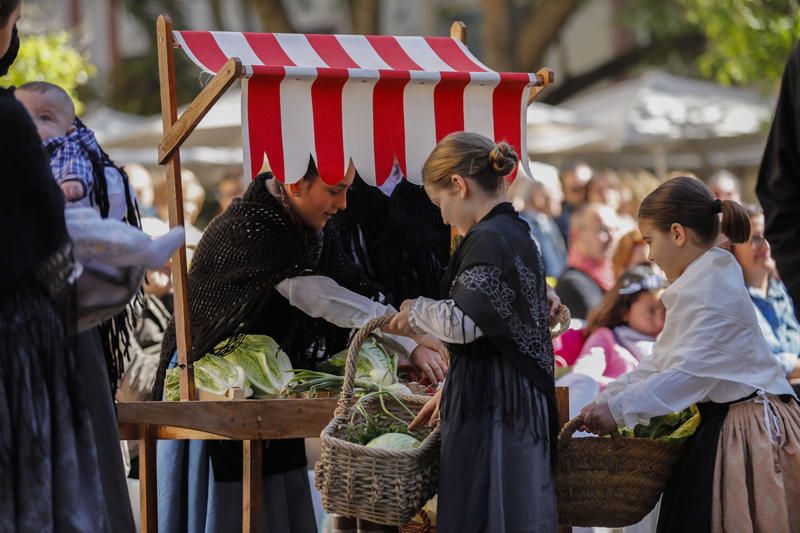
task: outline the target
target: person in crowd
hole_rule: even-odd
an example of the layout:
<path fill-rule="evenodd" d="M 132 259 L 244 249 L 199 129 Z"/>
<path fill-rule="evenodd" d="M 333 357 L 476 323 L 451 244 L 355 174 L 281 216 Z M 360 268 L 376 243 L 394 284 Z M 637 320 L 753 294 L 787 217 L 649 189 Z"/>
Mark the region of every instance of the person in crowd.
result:
<path fill-rule="evenodd" d="M 242 197 L 245 189 L 244 177 L 240 169 L 239 171 L 227 174 L 216 184 L 215 191 L 215 197 L 219 207 L 217 214 L 222 213 L 231 204 L 234 199 Z"/>
<path fill-rule="evenodd" d="M 545 164 L 535 162 L 530 165 L 535 178 L 530 187 L 524 209 L 520 213 L 521 218 L 528 223 L 531 235 L 543 259 L 546 276 L 556 279 L 561 275 L 566 267 L 566 260 L 567 252 L 565 243 L 555 220 L 562 212 L 563 193 L 556 168 Z"/>
<path fill-rule="evenodd" d="M 757 206 L 748 206 L 747 210 L 750 217 L 751 231 L 749 240 L 742 244 L 733 245 L 732 250 L 743 271 L 745 281 L 763 334 L 772 352 L 782 364 L 788 379 L 800 379 L 800 324 L 797 319 L 793 303 L 783 283 L 775 275 L 775 266 L 770 251 L 770 246 L 764 237 L 764 218 L 762 210 Z"/>
<path fill-rule="evenodd" d="M 405 302 L 386 330 L 407 335 L 429 334 L 447 343 L 452 361 L 444 387 L 423 409 L 410 427 L 436 421 L 441 412 L 441 444 L 437 520 L 437 530 L 446 533 L 469 531 L 555 531 L 557 524 L 554 474 L 552 468 L 558 424 L 554 401 L 553 356 L 548 324 L 550 313 L 542 262 L 530 238 L 528 228 L 504 197 L 504 178 L 517 166 L 517 155 L 507 143 L 496 143 L 478 134 L 461 132 L 448 135 L 436 146 L 422 168 L 425 191 L 441 209 L 444 222 L 454 226 L 463 239 L 455 251 L 442 282 L 445 299 L 416 298 Z"/>
<path fill-rule="evenodd" d="M 660 181 L 655 175 L 648 171 L 643 169 L 639 169 L 631 172 L 619 172 L 619 177 L 622 189 L 621 190 L 622 199 L 619 214 L 622 216 L 629 217 L 634 221 L 637 215 L 639 207 L 643 199 L 659 185 Z"/>
<path fill-rule="evenodd" d="M 193 255 L 202 236 L 202 230 L 195 225 L 205 202 L 206 194 L 195 173 L 187 169 L 183 169 L 181 173 L 184 213 L 184 226 L 186 230 L 187 261 Z M 166 179 L 156 180 L 155 186 L 154 203 L 158 218 L 165 222 L 169 222 L 169 209 L 168 205 L 169 191 Z"/>
<path fill-rule="evenodd" d="M 135 163 L 123 164 L 123 168 L 127 175 L 130 185 L 133 190 L 138 201 L 138 205 L 141 217 L 157 217 L 155 206 L 155 191 L 154 182 L 150 171 L 140 164 Z"/>
<path fill-rule="evenodd" d="M 686 441 L 682 455 L 672 474 L 662 498 L 658 531 L 724 531 L 744 528 L 755 531 L 791 531 L 800 521 L 800 509 L 796 504 L 800 495 L 800 407 L 781 365 L 773 355 L 762 334 L 737 261 L 729 252 L 714 245 L 722 233 L 737 246 L 750 238 L 749 216 L 742 206 L 730 200 L 719 201 L 700 180 L 680 176 L 664 183 L 645 199 L 639 211 L 639 228 L 650 248 L 650 258 L 663 269 L 670 284 L 661 297 L 667 311 L 664 326 L 650 357 L 643 359 L 635 369 L 609 384 L 596 401 L 581 410 L 586 429 L 602 434 L 638 424 L 646 424 L 654 417 L 683 410 L 696 403 L 702 419 L 696 432 Z"/>
<path fill-rule="evenodd" d="M 556 222 L 562 234 L 564 241 L 568 244 L 569 234 L 569 224 L 572 213 L 586 203 L 586 187 L 593 175 L 593 171 L 591 167 L 584 163 L 578 163 L 564 168 L 560 176 L 564 198 L 563 206 L 561 215 L 556 218 Z"/>
<path fill-rule="evenodd" d="M 609 383 L 623 374 L 636 368 L 641 360 L 651 354 L 656 338 L 663 328 L 665 311 L 660 296 L 666 283 L 663 277 L 649 266 L 639 265 L 624 273 L 606 295 L 600 305 L 590 313 L 585 333 L 587 337 L 580 355 L 573 368 L 573 372 L 587 375 L 596 380 L 602 390 Z"/>
<path fill-rule="evenodd" d="M 596 203 L 608 206 L 616 212 L 620 209 L 622 202 L 621 183 L 616 172 L 610 169 L 605 169 L 595 173 L 586 186 L 586 197 L 588 203 Z"/>
<path fill-rule="evenodd" d="M 638 229 L 634 229 L 623 235 L 618 241 L 616 245 L 611 259 L 614 278 L 619 279 L 625 272 L 638 265 L 649 264 L 647 245 Z"/>
<path fill-rule="evenodd" d="M 188 301 L 193 343 L 189 356 L 191 362 L 211 352 L 224 353 L 243 334 L 269 334 L 288 355 L 294 368 L 314 369 L 318 362 L 345 348 L 351 330 L 393 309 L 370 298 L 378 296 L 378 288 L 368 282 L 346 257 L 335 234 L 325 229 L 332 216 L 347 206 L 347 191 L 356 174 L 352 165 L 343 181 L 331 186 L 321 179 L 312 160 L 304 177 L 297 183 L 282 185 L 269 172 L 257 176 L 243 196 L 210 223 L 198 245 L 188 275 Z M 238 441 L 161 441 L 158 446 L 159 498 L 159 531 L 228 531 L 241 528 L 242 488 L 242 446 Z M 313 531 L 315 527 L 303 439 L 291 439 L 265 442 L 262 476 L 263 492 L 261 531 L 276 533 Z M 404 357 L 433 382 L 442 381 L 447 367 L 438 342 L 433 339 L 386 337 Z M 171 320 L 164 334 L 153 396 L 161 400 L 166 369 L 177 365 L 175 321 Z M 427 349 L 421 342 L 440 350 Z"/>
<path fill-rule="evenodd" d="M 712 174 L 708 181 L 708 185 L 715 197 L 721 200 L 731 200 L 741 204 L 741 189 L 740 180 L 731 172 L 723 169 Z"/>
<path fill-rule="evenodd" d="M 800 74 L 800 44 L 796 44 L 790 56 L 784 71 L 773 121 L 759 170 L 756 191 L 760 203 L 763 207 L 765 215 L 765 235 L 771 247 L 778 271 L 794 302 L 800 302 L 800 249 L 797 238 L 797 229 L 800 225 L 800 211 L 797 207 L 800 196 L 800 149 L 796 143 L 800 133 L 800 92 L 796 82 Z M 800 318 L 800 309 L 795 308 L 796 315 Z"/>
<path fill-rule="evenodd" d="M 570 310 L 573 318 L 586 319 L 590 311 L 599 304 L 605 293 L 614 285 L 614 277 L 611 263 L 617 219 L 615 212 L 609 206 L 593 203 L 584 206 L 572 214 L 570 222 L 570 243 L 567 262 L 568 266 L 557 282 L 556 291 L 561 300 Z"/>

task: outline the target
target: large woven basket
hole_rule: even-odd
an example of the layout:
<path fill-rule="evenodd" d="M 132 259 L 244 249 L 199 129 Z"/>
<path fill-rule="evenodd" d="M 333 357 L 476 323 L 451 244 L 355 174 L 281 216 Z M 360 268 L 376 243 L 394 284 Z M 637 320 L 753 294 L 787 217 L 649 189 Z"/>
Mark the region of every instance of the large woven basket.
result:
<path fill-rule="evenodd" d="M 358 351 L 370 332 L 387 324 L 392 316 L 388 315 L 374 319 L 357 332 L 349 347 L 344 382 L 335 416 L 321 434 L 321 456 L 315 467 L 315 486 L 320 493 L 323 507 L 328 513 L 364 519 L 381 524 L 400 526 L 407 524 L 437 490 L 440 438 L 439 428 L 422 427 L 415 435 L 423 439 L 419 448 L 411 450 L 391 450 L 371 448 L 348 441 L 346 437 L 351 428 L 365 422 L 353 407 L 355 402 L 353 395 Z M 404 404 L 416 413 L 430 398 L 426 396 L 403 397 Z M 409 422 L 409 414 L 390 399 L 385 399 L 385 405 L 392 413 Z M 364 407 L 371 416 L 381 410 L 380 401 L 372 399 Z"/>
<path fill-rule="evenodd" d="M 559 436 L 557 488 L 559 523 L 563 525 L 590 527 L 623 527 L 637 523 L 655 506 L 668 481 L 681 450 L 681 444 L 638 438 L 630 438 L 612 434 L 611 438 L 594 437 L 572 438 L 574 432 L 583 425 L 583 420 L 579 417 L 569 421 L 562 429 Z"/>

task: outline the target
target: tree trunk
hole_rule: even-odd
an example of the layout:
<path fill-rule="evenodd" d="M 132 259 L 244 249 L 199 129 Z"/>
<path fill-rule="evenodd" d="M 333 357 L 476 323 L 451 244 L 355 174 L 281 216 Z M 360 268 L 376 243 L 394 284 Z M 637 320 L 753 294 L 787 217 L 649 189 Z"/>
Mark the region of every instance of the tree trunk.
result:
<path fill-rule="evenodd" d="M 380 33 L 379 23 L 380 7 L 380 0 L 348 0 L 352 26 L 352 33 L 359 35 L 376 35 Z"/>
<path fill-rule="evenodd" d="M 481 0 L 483 15 L 482 34 L 484 63 L 492 69 L 499 71 L 508 71 L 512 69 L 513 62 L 512 31 L 512 0 Z"/>
<path fill-rule="evenodd" d="M 209 5 L 211 10 L 212 18 L 215 30 L 224 31 L 225 27 L 223 14 L 222 11 L 222 6 L 220 0 L 209 0 Z"/>
<path fill-rule="evenodd" d="M 621 75 L 638 65 L 649 61 L 659 54 L 680 47 L 681 53 L 693 58 L 702 53 L 706 45 L 706 38 L 700 33 L 689 33 L 671 37 L 633 48 L 581 74 L 564 79 L 561 84 L 543 93 L 542 101 L 549 104 L 559 104 L 595 84 L 608 78 Z"/>
<path fill-rule="evenodd" d="M 541 0 L 529 9 L 529 13 L 526 19 L 519 29 L 516 45 L 517 57 L 514 68 L 522 72 L 533 72 L 546 65 L 542 65 L 543 57 L 548 48 L 555 40 L 570 17 L 581 4 L 581 0 Z"/>
<path fill-rule="evenodd" d="M 289 19 L 282 0 L 254 0 L 264 31 L 272 33 L 296 33 Z"/>

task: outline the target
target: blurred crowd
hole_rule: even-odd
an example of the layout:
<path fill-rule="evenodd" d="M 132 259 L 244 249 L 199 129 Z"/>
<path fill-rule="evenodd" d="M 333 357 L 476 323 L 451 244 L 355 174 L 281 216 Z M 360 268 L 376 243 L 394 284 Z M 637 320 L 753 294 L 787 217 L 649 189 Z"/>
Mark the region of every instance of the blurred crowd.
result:
<path fill-rule="evenodd" d="M 571 410 L 577 410 L 614 379 L 636 367 L 642 358 L 650 355 L 655 340 L 663 327 L 665 310 L 659 299 L 668 282 L 661 271 L 648 258 L 648 246 L 636 225 L 637 212 L 642 199 L 660 184 L 660 180 L 647 171 L 627 172 L 592 168 L 583 162 L 558 169 L 549 165 L 534 163 L 531 170 L 537 181 L 515 185 L 513 192 L 515 206 L 530 227 L 531 235 L 540 250 L 548 281 L 571 312 L 573 319 L 570 330 L 554 342 L 562 385 L 570 387 L 572 398 Z M 764 215 L 759 205 L 742 203 L 740 180 L 732 172 L 721 170 L 703 180 L 720 200 L 732 200 L 743 204 L 751 215 L 751 236 L 748 243 L 733 246 L 723 240 L 717 244 L 732 252 L 738 261 L 761 328 L 775 356 L 784 367 L 788 379 L 796 385 L 800 382 L 800 328 L 791 299 L 779 277 L 764 234 Z M 680 175 L 698 176 L 685 172 L 673 172 L 667 178 Z"/>

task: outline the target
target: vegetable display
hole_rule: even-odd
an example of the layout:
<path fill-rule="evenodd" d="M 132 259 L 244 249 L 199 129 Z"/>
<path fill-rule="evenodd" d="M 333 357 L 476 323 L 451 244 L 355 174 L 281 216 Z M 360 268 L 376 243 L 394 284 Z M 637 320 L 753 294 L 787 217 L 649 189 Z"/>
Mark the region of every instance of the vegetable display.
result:
<path fill-rule="evenodd" d="M 194 369 L 195 387 L 199 390 L 204 390 L 217 395 L 224 395 L 229 388 L 241 388 L 245 390 L 245 396 L 252 395 L 253 391 L 249 386 L 244 370 L 239 366 L 213 354 L 208 354 L 194 363 Z M 179 386 L 179 370 L 177 367 L 167 371 L 165 379 L 165 399 L 169 401 L 176 401 L 180 399 Z"/>
<path fill-rule="evenodd" d="M 633 429 L 625 428 L 620 430 L 621 435 L 627 437 L 644 438 L 663 441 L 680 442 L 693 435 L 700 423 L 700 413 L 695 405 L 678 413 L 672 413 L 652 418 L 648 425 L 636 425 Z"/>

